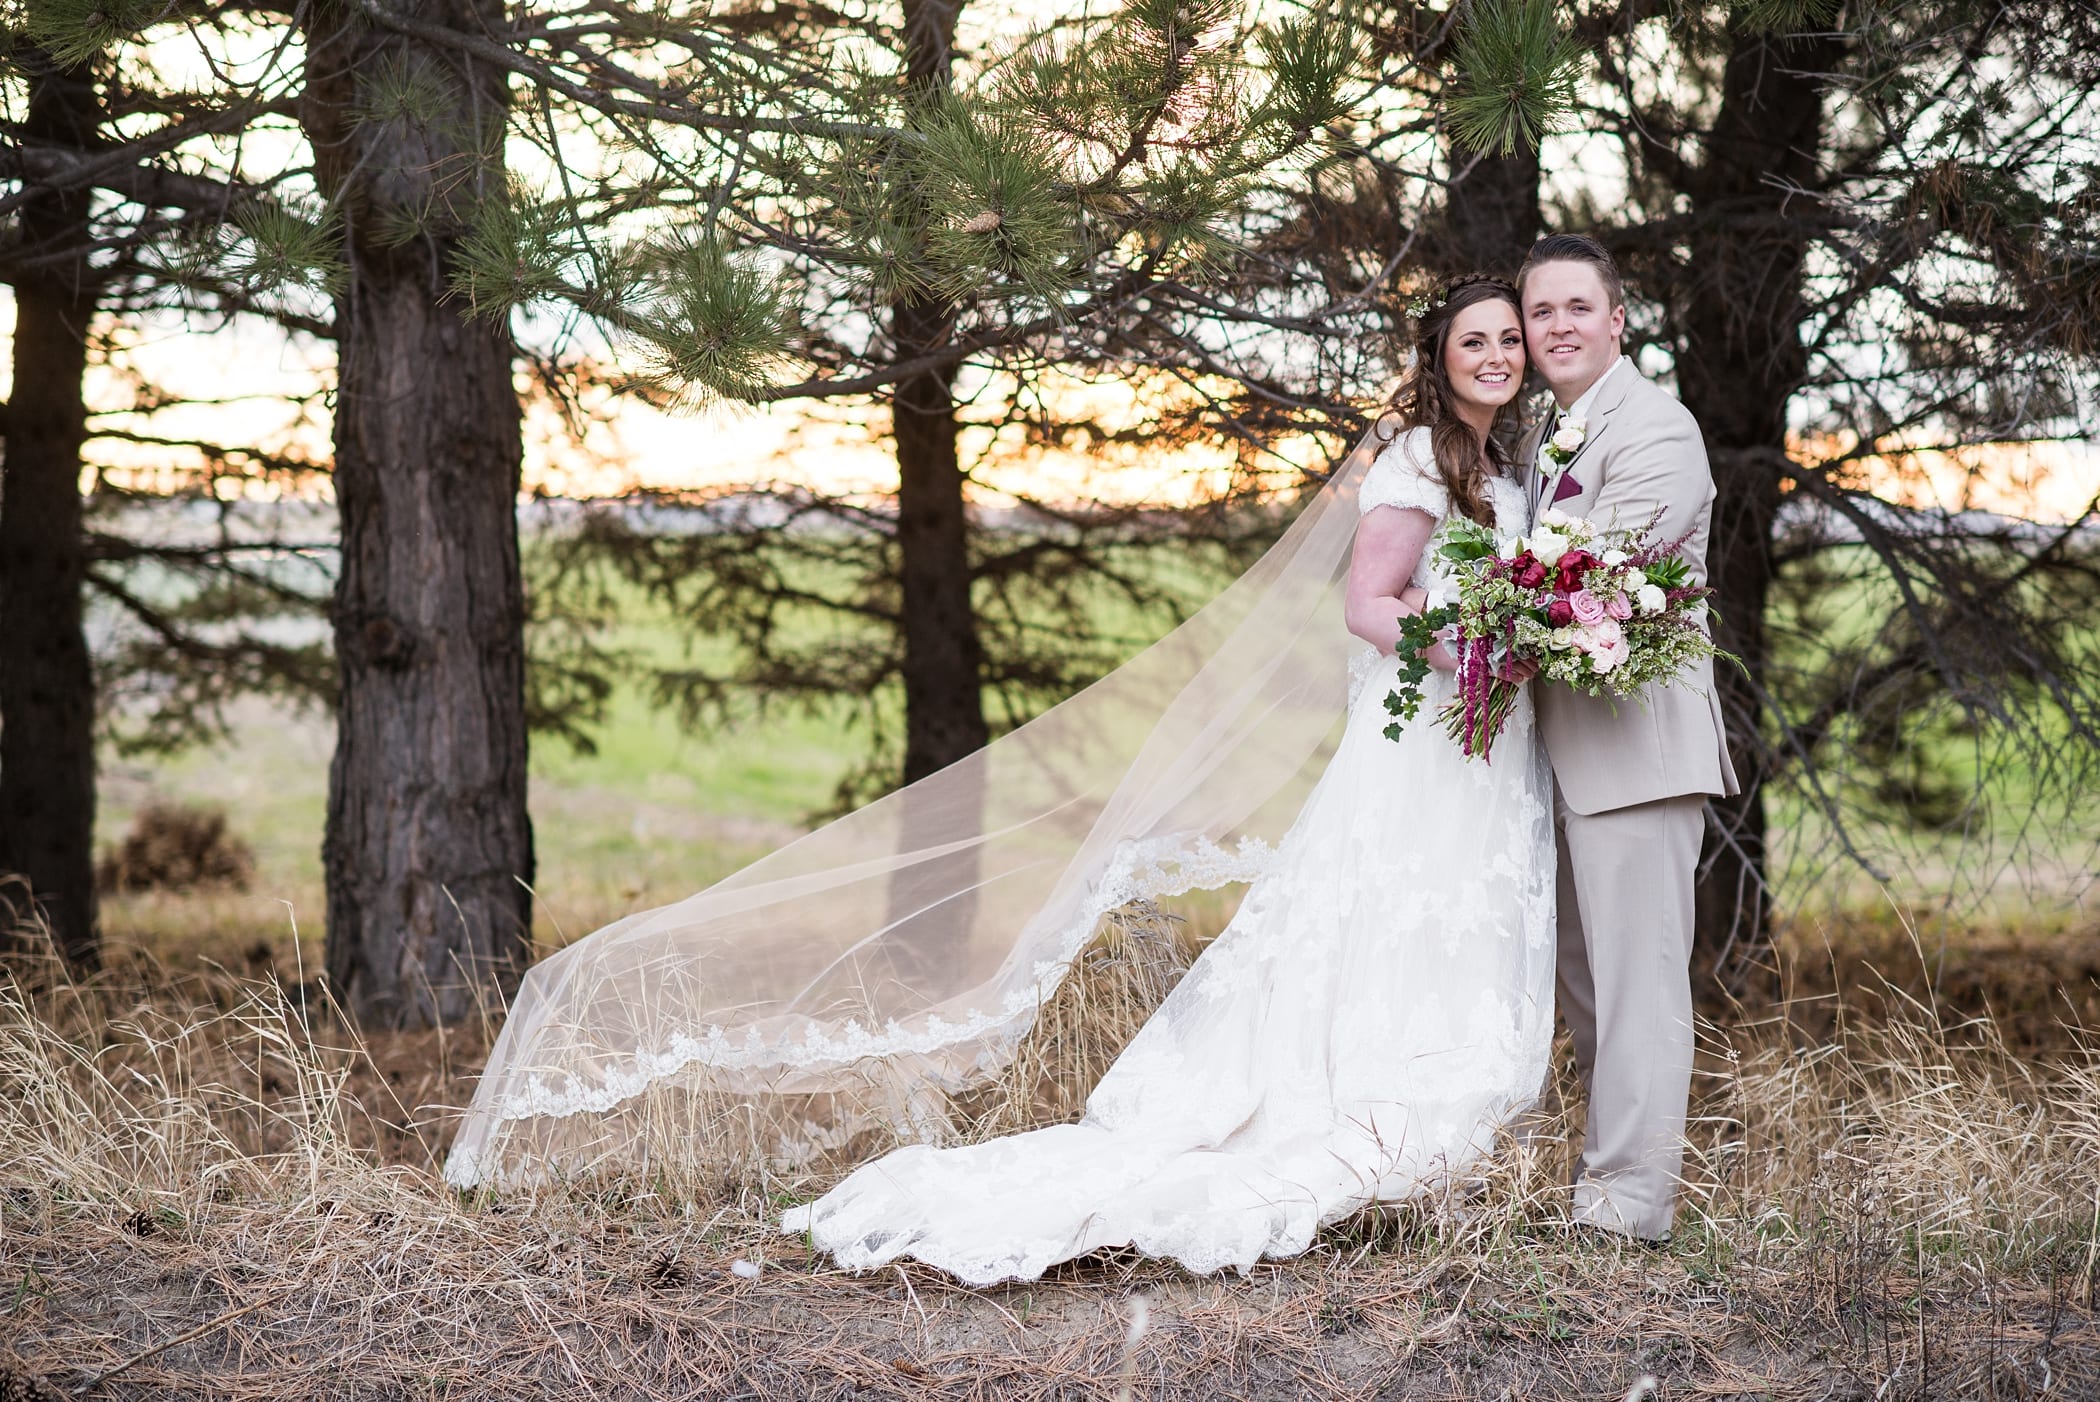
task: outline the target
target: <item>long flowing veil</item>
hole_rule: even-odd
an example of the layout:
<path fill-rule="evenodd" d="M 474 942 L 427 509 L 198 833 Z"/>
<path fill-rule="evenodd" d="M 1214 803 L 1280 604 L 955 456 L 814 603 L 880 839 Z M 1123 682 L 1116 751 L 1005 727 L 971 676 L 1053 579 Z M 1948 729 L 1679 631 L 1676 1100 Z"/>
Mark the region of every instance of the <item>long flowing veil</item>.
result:
<path fill-rule="evenodd" d="M 1094 684 L 962 761 L 812 832 L 688 899 L 623 918 L 556 952 L 528 971 L 457 1134 L 444 1174 L 456 1186 L 572 1179 L 615 1168 L 648 1168 L 699 1150 L 693 1104 L 783 1104 L 806 1150 L 880 1112 L 930 1134 L 929 1097 L 959 1093 L 998 1074 L 1105 914 L 1129 902 L 1250 880 L 1260 874 L 1340 737 L 1352 659 L 1367 649 L 1344 630 L 1340 594 L 1357 519 L 1357 487 L 1391 431 L 1383 424 L 1364 436 L 1273 547 L 1191 619 Z"/>

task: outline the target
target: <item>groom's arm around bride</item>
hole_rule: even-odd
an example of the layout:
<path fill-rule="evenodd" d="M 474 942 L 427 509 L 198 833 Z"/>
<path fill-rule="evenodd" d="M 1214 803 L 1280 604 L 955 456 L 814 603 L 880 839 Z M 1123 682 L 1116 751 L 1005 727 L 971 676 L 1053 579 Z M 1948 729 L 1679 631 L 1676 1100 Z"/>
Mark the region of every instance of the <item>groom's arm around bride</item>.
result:
<path fill-rule="evenodd" d="M 1694 886 L 1706 795 L 1736 792 L 1709 662 L 1703 660 L 1677 680 L 1628 702 L 1545 686 L 1536 701 L 1539 728 L 1555 773 L 1558 832 L 1559 995 L 1590 1101 L 1573 1205 L 1577 1220 L 1648 1239 L 1666 1236 L 1674 1218 L 1694 1043 L 1689 974 Z M 1658 540 L 1677 541 L 1695 579 L 1703 584 L 1714 487 L 1697 423 L 1671 394 L 1647 380 L 1622 353 L 1624 293 L 1608 252 L 1586 236 L 1559 235 L 1539 241 L 1519 277 L 1527 347 L 1560 410 L 1536 427 L 1519 450 L 1534 516 L 1550 507 L 1612 528 L 1651 529 Z M 1542 446 L 1557 429 L 1575 448 L 1547 454 Z"/>

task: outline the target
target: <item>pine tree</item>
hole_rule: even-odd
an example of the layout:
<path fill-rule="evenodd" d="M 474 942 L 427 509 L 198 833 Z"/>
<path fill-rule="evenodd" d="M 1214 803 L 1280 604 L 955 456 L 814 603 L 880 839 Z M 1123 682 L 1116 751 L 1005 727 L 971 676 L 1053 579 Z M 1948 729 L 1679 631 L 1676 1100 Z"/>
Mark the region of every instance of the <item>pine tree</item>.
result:
<path fill-rule="evenodd" d="M 2027 769 L 2038 801 L 2079 791 L 2100 752 L 2100 691 L 2091 682 L 2092 560 L 2075 527 L 2026 529 L 1991 518 L 1950 516 L 1918 503 L 1931 450 L 2080 436 L 2090 419 L 2100 318 L 2095 76 L 2100 24 L 2090 6 L 1930 3 L 1866 6 L 1811 1 L 1673 8 L 1668 56 L 1658 63 L 1622 24 L 1599 21 L 1589 33 L 1603 90 L 1585 122 L 1622 146 L 1629 197 L 1619 209 L 1583 203 L 1559 213 L 1572 227 L 1597 226 L 1630 274 L 1639 336 L 1666 354 L 1682 397 L 1703 425 L 1718 487 L 1709 563 L 1718 592 L 1717 640 L 1745 664 L 1719 674 L 1742 796 L 1713 804 L 1698 910 L 1701 960 L 1735 979 L 1759 965 L 1769 937 L 1768 806 L 1776 784 L 1831 821 L 1841 841 L 1860 816 L 1931 826 L 1972 822 L 1994 774 Z M 1835 623 L 1830 600 L 1861 593 L 1890 601 L 1887 621 L 1860 639 Z M 1976 757 L 1966 779 L 1930 759 L 1935 739 L 1957 735 Z"/>
<path fill-rule="evenodd" d="M 1260 26 L 1220 0 L 1142 0 L 987 54 L 957 50 L 961 7 L 909 4 L 894 19 L 733 10 L 697 30 L 683 11 L 598 11 L 602 30 L 583 38 L 550 16 L 520 23 L 513 63 L 535 85 L 552 173 L 488 218 L 460 286 L 493 316 L 523 302 L 565 302 L 601 320 L 666 402 L 824 402 L 885 411 L 899 488 L 888 501 L 836 500 L 802 488 L 772 493 L 780 526 L 638 543 L 620 522 L 603 528 L 635 574 L 744 644 L 740 670 L 668 674 L 663 681 L 696 708 L 741 685 L 795 695 L 876 694 L 893 679 L 904 696 L 901 776 L 908 781 L 949 763 L 1105 664 L 1110 654 L 1027 632 L 1015 592 L 1070 619 L 1083 614 L 1066 582 L 1102 581 L 1157 605 L 1139 570 L 1115 566 L 1119 545 L 1168 538 L 1160 513 L 1025 502 L 1033 529 L 996 535 L 973 526 L 964 428 L 1018 427 L 1037 443 L 1208 440 L 1240 452 L 1247 483 L 1290 466 L 1273 443 L 1293 431 L 1339 436 L 1361 423 L 1359 398 L 1386 366 L 1397 263 L 1337 248 L 1336 230 L 1360 219 L 1383 176 L 1367 145 L 1382 118 L 1356 111 L 1380 85 L 1355 11 L 1317 6 Z M 1493 11 L 1480 24 L 1511 28 L 1517 65 L 1475 115 L 1481 130 L 1523 140 L 1566 85 L 1565 42 L 1532 5 Z M 1138 381 L 1155 399 L 1146 422 L 1122 427 L 1060 421 L 1058 379 Z M 853 633 L 851 646 L 798 647 L 774 623 L 794 608 L 829 610 Z M 792 559 L 819 560 L 835 583 L 813 598 Z M 1321 390 L 1286 366 L 1316 361 Z"/>
<path fill-rule="evenodd" d="M 509 212 L 506 160 L 510 90 L 504 68 L 468 53 L 459 40 L 502 27 L 502 7 L 487 0 L 430 0 L 393 9 L 384 25 L 354 7 L 317 6 L 303 12 L 307 73 L 301 110 L 322 203 L 305 222 L 317 246 L 292 262 L 328 271 L 338 349 L 334 479 L 342 557 L 332 611 L 338 686 L 338 736 L 331 769 L 325 846 L 328 969 L 339 998 L 366 1024 L 411 1027 L 454 1022 L 486 1008 L 492 994 L 515 986 L 529 957 L 533 844 L 526 799 L 525 612 L 516 519 L 522 457 L 521 414 L 508 317 L 479 316 L 455 288 L 488 230 Z"/>
<path fill-rule="evenodd" d="M 220 160 L 211 139 L 239 132 L 272 106 L 267 83 L 199 93 L 164 84 L 146 54 L 178 27 L 158 10 L 130 12 L 63 0 L 41 0 L 13 17 L 0 67 L 9 98 L 0 167 L 0 272 L 15 294 L 14 391 L 0 427 L 6 450 L 0 483 L 0 870 L 22 873 L 63 951 L 78 965 L 98 958 L 92 866 L 97 685 L 82 621 L 90 595 L 110 601 L 189 665 L 155 719 L 164 725 L 222 698 L 233 677 L 296 685 L 310 670 L 311 652 L 247 636 L 201 642 L 194 631 L 203 608 L 158 604 L 125 587 L 128 571 L 148 561 L 184 571 L 227 564 L 225 554 L 192 547 L 174 552 L 97 527 L 82 496 L 83 445 L 94 433 L 82 381 L 90 365 L 106 362 L 108 328 L 128 314 L 160 305 L 195 272 L 189 254 L 260 188 Z M 224 282 L 198 292 L 223 312 L 237 315 L 243 299 Z M 185 33 L 210 43 L 226 16 L 201 13 Z"/>
<path fill-rule="evenodd" d="M 74 964 L 92 966 L 99 958 L 91 848 L 94 812 L 93 691 L 81 606 L 86 559 L 78 480 L 86 420 L 81 385 L 102 276 L 89 260 L 91 192 L 77 189 L 21 198 L 14 219 L 15 304 L 14 378 L 5 427 L 4 476 L 0 476 L 0 870 L 24 875 L 61 949 Z M 25 147 L 90 148 L 103 122 L 95 77 L 81 63 L 64 64 L 47 51 L 32 49 L 15 57 L 28 91 L 19 139 Z"/>
<path fill-rule="evenodd" d="M 474 318 L 452 288 L 449 251 L 502 188 L 507 88 L 498 69 L 458 62 L 334 7 L 308 13 L 309 31 L 280 33 L 267 64 L 212 64 L 222 84 L 201 94 L 149 92 L 154 43 L 253 34 L 244 11 L 183 14 L 74 0 L 42 0 L 31 28 L 111 96 L 111 116 L 129 104 L 169 120 L 147 136 L 76 133 L 13 153 L 24 200 L 113 207 L 132 222 L 120 235 L 74 222 L 64 252 L 101 273 L 99 287 L 161 288 L 181 307 L 263 317 L 338 341 L 335 489 L 344 525 L 335 607 L 334 678 L 314 651 L 201 643 L 190 629 L 206 615 L 282 604 L 299 591 L 230 564 L 231 548 L 192 552 L 216 574 L 209 590 L 174 607 L 125 591 L 115 579 L 86 576 L 143 624 L 181 684 L 155 718 L 182 732 L 234 687 L 336 685 L 342 736 L 332 774 L 329 842 L 330 967 L 345 1003 L 366 1020 L 412 1025 L 479 1012 L 524 965 L 532 855 L 524 789 L 523 605 L 516 548 L 519 402 L 508 330 Z M 262 178 L 216 168 L 191 138 L 236 132 L 256 114 L 295 111 L 318 133 L 310 176 L 297 151 Z M 79 435 L 62 472 L 75 520 L 50 538 L 72 558 L 155 553 L 78 530 Z M 92 735 L 84 728 L 63 747 L 91 798 Z M 81 667 L 65 692 L 73 715 L 92 716 L 92 681 Z M 64 838 L 69 862 L 86 869 L 86 819 Z M 435 20 L 479 29 L 490 16 L 444 13 Z M 63 593 L 77 638 L 79 575 Z M 8 716 L 7 735 L 27 742 L 38 729 Z"/>

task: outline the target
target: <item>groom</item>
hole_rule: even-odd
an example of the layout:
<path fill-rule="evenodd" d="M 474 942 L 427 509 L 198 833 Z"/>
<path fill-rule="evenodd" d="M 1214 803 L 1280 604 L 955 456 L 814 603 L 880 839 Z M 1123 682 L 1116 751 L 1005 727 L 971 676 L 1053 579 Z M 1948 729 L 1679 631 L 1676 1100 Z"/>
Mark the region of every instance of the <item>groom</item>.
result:
<path fill-rule="evenodd" d="M 1672 1226 L 1682 1160 L 1694 1043 L 1689 969 L 1694 917 L 1694 873 L 1701 847 L 1705 796 L 1737 792 L 1708 660 L 1674 681 L 1618 703 L 1551 686 L 1540 688 L 1535 709 L 1556 780 L 1559 997 L 1590 1098 L 1572 1208 L 1576 1221 L 1639 1238 L 1664 1239 Z M 1529 358 L 1554 395 L 1558 412 L 1533 429 L 1519 450 L 1534 521 L 1546 508 L 1674 541 L 1701 585 L 1714 489 L 1698 424 L 1675 397 L 1646 379 L 1620 350 L 1625 318 L 1621 280 L 1608 251 L 1586 235 L 1554 235 L 1535 243 L 1517 279 Z"/>

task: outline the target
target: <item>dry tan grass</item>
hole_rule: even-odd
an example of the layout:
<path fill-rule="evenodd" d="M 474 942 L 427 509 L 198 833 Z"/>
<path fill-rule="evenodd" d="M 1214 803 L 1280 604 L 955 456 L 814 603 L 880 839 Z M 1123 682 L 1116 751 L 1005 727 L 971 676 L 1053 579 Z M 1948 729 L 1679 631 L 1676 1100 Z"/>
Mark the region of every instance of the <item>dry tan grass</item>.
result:
<path fill-rule="evenodd" d="M 860 1277 L 834 1270 L 763 1223 L 820 1179 L 786 1179 L 724 1135 L 706 1172 L 634 1177 L 524 1196 L 455 1195 L 435 1177 L 446 1122 L 486 1044 L 483 1031 L 363 1042 L 343 1029 L 312 984 L 218 972 L 173 977 L 134 957 L 93 985 L 47 976 L 0 986 L 0 1398 L 33 1377 L 73 1395 L 105 1397 L 642 1398 L 1516 1397 L 1623 1396 L 1650 1377 L 1665 1397 L 2076 1397 L 2100 1395 L 2100 1338 L 2093 1312 L 2100 1239 L 2100 1056 L 2069 1031 L 2047 1049 L 2009 1049 L 1992 1027 L 1886 987 L 1878 999 L 1826 999 L 1715 1025 L 1703 1066 L 1691 1206 L 1670 1249 L 1657 1252 L 1567 1232 L 1559 1187 L 1577 1094 L 1562 1066 L 1537 1139 L 1506 1154 L 1484 1189 L 1359 1218 L 1303 1258 L 1230 1279 L 1201 1279 L 1126 1255 L 1075 1262 L 1033 1286 L 967 1292 L 916 1266 Z M 1191 953 L 1185 930 L 1142 910 L 1104 934 L 1002 1084 L 954 1110 L 969 1134 L 1066 1117 Z"/>

